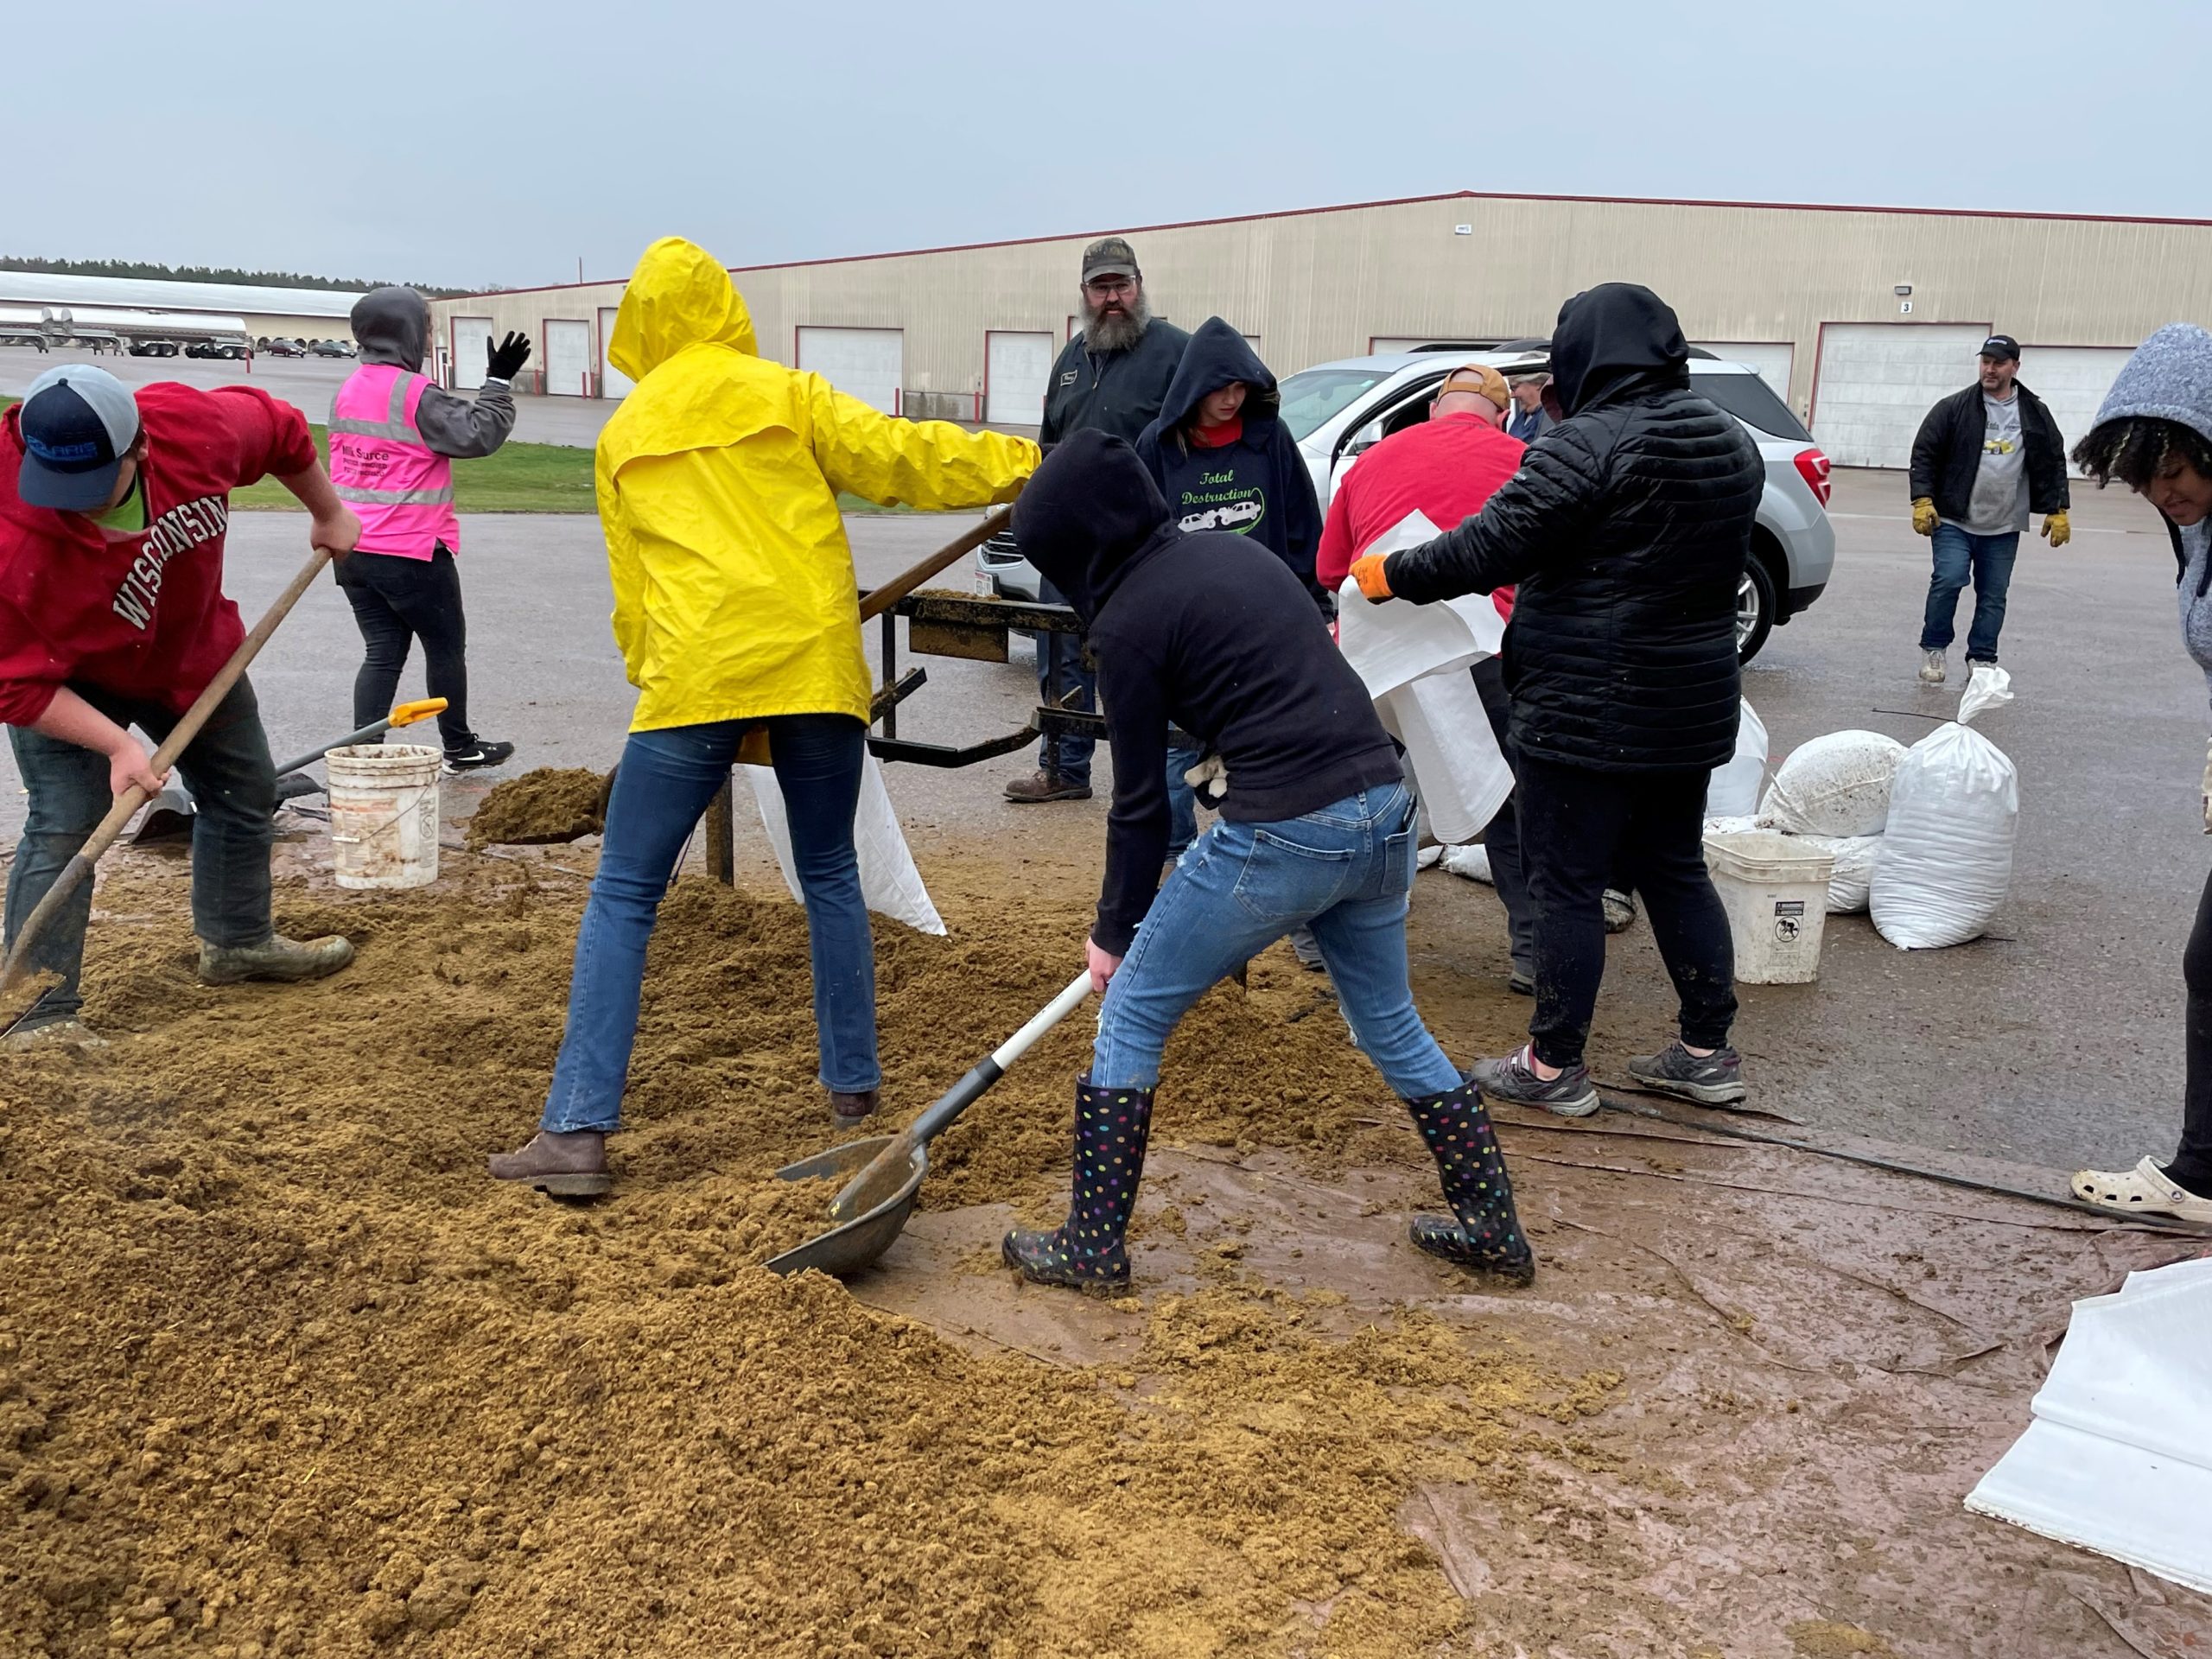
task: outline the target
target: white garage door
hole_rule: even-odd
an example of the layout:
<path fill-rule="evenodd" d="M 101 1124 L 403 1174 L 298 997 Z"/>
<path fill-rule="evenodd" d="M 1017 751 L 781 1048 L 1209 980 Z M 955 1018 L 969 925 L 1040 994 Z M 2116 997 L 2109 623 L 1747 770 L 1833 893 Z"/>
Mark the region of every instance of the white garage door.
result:
<path fill-rule="evenodd" d="M 618 311 L 616 307 L 603 307 L 598 310 L 598 326 L 601 379 L 599 395 L 605 398 L 620 398 L 634 387 L 635 383 L 612 365 L 607 355 Z"/>
<path fill-rule="evenodd" d="M 2044 401 L 2057 425 L 2068 452 L 2091 429 L 2097 410 L 2131 352 L 2130 348 L 2044 347 L 2024 342 L 2019 378 Z"/>
<path fill-rule="evenodd" d="M 544 325 L 545 367 L 543 390 L 548 396 L 588 396 L 593 360 L 593 328 L 590 321 L 573 319 L 548 319 Z"/>
<path fill-rule="evenodd" d="M 989 423 L 1035 426 L 1040 423 L 1045 392 L 1055 350 L 1050 334 L 1007 331 L 987 332 L 987 394 L 985 418 Z"/>
<path fill-rule="evenodd" d="M 1789 403 L 1795 348 L 1788 342 L 1739 342 L 1696 341 L 1691 344 L 1724 360 L 1742 364 L 1754 369 L 1783 403 Z"/>
<path fill-rule="evenodd" d="M 493 329 L 490 319 L 458 316 L 452 319 L 452 335 L 454 384 L 457 389 L 474 389 L 480 387 L 486 377 L 488 345 Z"/>
<path fill-rule="evenodd" d="M 798 329 L 798 368 L 822 374 L 835 388 L 887 414 L 899 414 L 899 390 L 903 382 L 903 333 L 896 329 L 804 327 Z"/>
<path fill-rule="evenodd" d="M 1973 382 L 1978 372 L 1978 351 L 1988 331 L 1986 325 L 1828 324 L 1822 328 L 1810 425 L 1816 440 L 1835 466 L 1903 468 L 1908 466 L 1913 438 L 1931 404 Z"/>

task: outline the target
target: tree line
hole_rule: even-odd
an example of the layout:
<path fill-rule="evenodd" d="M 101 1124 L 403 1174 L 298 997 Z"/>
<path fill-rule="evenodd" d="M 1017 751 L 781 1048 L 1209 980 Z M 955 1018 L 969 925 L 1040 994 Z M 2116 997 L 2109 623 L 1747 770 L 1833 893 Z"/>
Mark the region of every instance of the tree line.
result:
<path fill-rule="evenodd" d="M 334 279 L 296 273 L 195 265 L 176 266 L 154 262 L 108 259 L 58 259 L 0 256 L 0 270 L 92 276 L 136 278 L 289 288 L 364 291 L 387 284 L 384 283 Z M 454 297 L 482 290 L 419 283 L 410 284 L 432 298 Z"/>

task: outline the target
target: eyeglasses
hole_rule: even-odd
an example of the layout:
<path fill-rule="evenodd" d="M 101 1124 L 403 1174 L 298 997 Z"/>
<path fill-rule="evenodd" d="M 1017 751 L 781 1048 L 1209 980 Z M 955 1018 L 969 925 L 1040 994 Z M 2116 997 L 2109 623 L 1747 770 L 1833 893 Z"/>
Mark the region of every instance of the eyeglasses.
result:
<path fill-rule="evenodd" d="M 1136 285 L 1134 279 L 1120 276 L 1112 276 L 1091 280 L 1084 284 L 1086 290 L 1095 297 L 1103 299 L 1132 294 Z"/>

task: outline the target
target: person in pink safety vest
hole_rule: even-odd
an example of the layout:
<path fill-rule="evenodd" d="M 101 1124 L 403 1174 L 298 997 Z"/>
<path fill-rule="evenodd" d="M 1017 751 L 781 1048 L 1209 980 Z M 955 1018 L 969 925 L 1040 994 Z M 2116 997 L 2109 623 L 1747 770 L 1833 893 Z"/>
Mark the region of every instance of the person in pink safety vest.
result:
<path fill-rule="evenodd" d="M 353 308 L 351 321 L 361 361 L 334 398 L 329 424 L 329 471 L 339 496 L 362 520 L 361 557 L 345 560 L 336 575 L 353 609 L 366 651 L 353 686 L 353 724 L 364 726 L 385 716 L 397 699 L 399 680 L 415 639 L 423 645 L 427 694 L 448 702 L 438 720 L 448 773 L 497 766 L 512 757 L 514 744 L 482 738 L 469 721 L 464 610 L 457 563 L 461 532 L 453 499 L 451 461 L 491 455 L 505 442 L 516 418 L 510 383 L 531 355 L 528 340 L 512 332 L 496 346 L 487 340 L 486 378 L 474 400 L 443 391 L 421 374 L 432 323 L 427 299 L 412 288 L 393 285 L 365 293 Z"/>

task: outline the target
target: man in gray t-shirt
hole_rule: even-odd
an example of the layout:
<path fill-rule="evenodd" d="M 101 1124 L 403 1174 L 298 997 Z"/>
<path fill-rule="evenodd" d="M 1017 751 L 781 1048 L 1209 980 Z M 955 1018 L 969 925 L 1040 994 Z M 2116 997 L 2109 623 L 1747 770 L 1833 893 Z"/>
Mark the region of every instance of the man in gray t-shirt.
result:
<path fill-rule="evenodd" d="M 2012 336 L 1989 336 L 1980 353 L 1978 384 L 1942 400 L 1929 411 L 1915 442 L 1911 472 L 1914 528 L 1933 540 L 1933 570 L 1923 620 L 1920 679 L 1929 684 L 1943 683 L 1958 599 L 1971 581 L 1976 605 L 1966 648 L 1968 664 L 1994 664 L 2019 534 L 2028 528 L 2031 509 L 2047 514 L 2044 533 L 2056 548 L 2069 538 L 2063 440 L 2042 402 L 2016 379 L 2021 350 Z"/>

